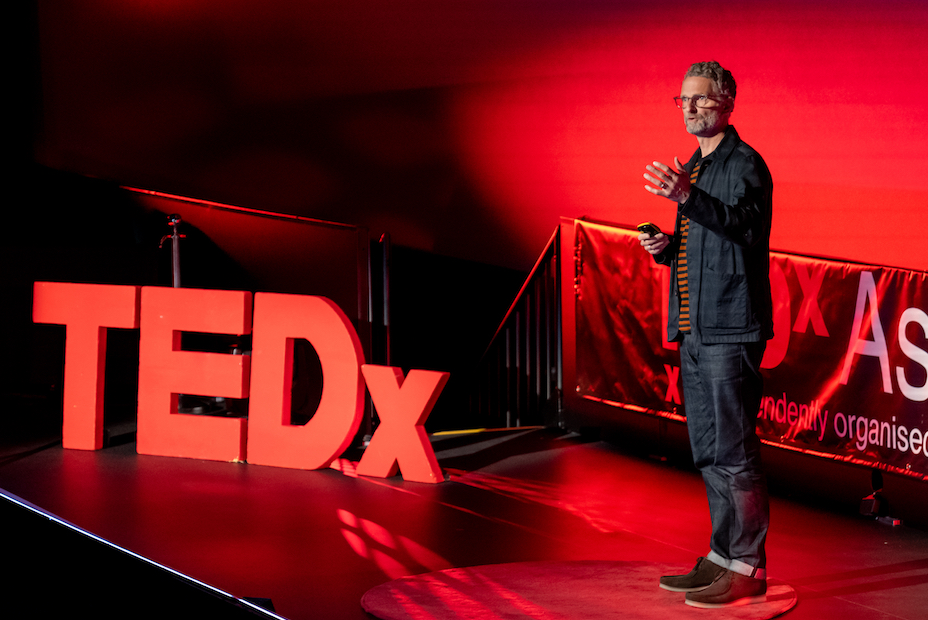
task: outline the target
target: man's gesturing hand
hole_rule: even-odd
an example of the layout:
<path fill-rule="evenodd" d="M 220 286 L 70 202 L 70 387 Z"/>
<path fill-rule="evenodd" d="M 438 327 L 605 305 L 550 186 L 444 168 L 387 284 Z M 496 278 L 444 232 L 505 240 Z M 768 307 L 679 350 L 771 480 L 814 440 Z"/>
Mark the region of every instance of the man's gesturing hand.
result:
<path fill-rule="evenodd" d="M 678 158 L 674 157 L 675 169 L 655 160 L 652 165 L 645 166 L 648 172 L 644 173 L 644 178 L 652 185 L 645 185 L 645 189 L 653 194 L 665 197 L 679 203 L 686 202 L 690 194 L 690 180 Z"/>

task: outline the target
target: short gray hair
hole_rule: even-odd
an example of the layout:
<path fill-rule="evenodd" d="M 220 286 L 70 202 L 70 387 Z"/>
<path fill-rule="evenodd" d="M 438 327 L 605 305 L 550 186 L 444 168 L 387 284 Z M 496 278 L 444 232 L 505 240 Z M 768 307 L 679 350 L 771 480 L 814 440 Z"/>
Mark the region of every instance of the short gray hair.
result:
<path fill-rule="evenodd" d="M 684 78 L 693 77 L 701 77 L 709 79 L 715 83 L 719 95 L 726 96 L 735 99 L 737 87 L 731 72 L 725 69 L 716 61 L 694 63 L 687 71 Z"/>

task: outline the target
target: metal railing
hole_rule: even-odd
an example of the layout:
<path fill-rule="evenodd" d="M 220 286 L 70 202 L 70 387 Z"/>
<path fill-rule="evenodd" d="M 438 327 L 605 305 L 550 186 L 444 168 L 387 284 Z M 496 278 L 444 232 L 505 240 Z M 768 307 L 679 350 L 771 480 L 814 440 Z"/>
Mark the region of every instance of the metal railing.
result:
<path fill-rule="evenodd" d="M 488 426 L 503 427 L 538 426 L 559 426 L 561 422 L 563 385 L 560 299 L 559 230 L 556 229 L 501 323 L 479 364 L 476 391 L 471 408 Z"/>

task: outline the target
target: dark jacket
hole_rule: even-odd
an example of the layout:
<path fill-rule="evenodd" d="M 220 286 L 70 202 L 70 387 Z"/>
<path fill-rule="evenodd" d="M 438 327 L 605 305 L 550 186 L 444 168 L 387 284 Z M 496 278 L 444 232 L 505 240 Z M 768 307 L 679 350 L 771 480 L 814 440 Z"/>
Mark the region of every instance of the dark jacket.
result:
<path fill-rule="evenodd" d="M 755 342 L 772 338 L 772 306 L 769 275 L 769 241 L 772 205 L 772 179 L 766 164 L 757 152 L 741 140 L 734 128 L 729 126 L 721 143 L 703 162 L 700 174 L 688 200 L 679 206 L 674 235 L 665 251 L 654 258 L 658 263 L 671 265 L 671 289 L 668 320 L 668 340 L 677 341 L 683 337 L 678 328 L 679 308 L 676 261 L 681 215 L 690 219 L 686 250 L 689 276 L 691 334 L 704 343 Z M 693 170 L 701 155 L 698 148 L 685 167 L 687 175 Z"/>

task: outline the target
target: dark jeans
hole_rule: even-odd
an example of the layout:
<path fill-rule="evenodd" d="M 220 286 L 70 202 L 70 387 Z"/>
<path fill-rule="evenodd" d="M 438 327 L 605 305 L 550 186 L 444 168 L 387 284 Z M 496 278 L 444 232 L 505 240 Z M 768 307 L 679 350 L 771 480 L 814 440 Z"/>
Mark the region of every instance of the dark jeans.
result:
<path fill-rule="evenodd" d="M 706 486 L 712 526 L 709 559 L 736 572 L 765 579 L 765 543 L 769 520 L 767 488 L 760 457 L 760 441 L 756 434 L 756 420 L 762 394 L 763 382 L 759 367 L 767 343 L 701 344 L 693 336 L 686 336 L 681 344 L 681 371 L 688 430 L 695 465 L 700 469 Z"/>

